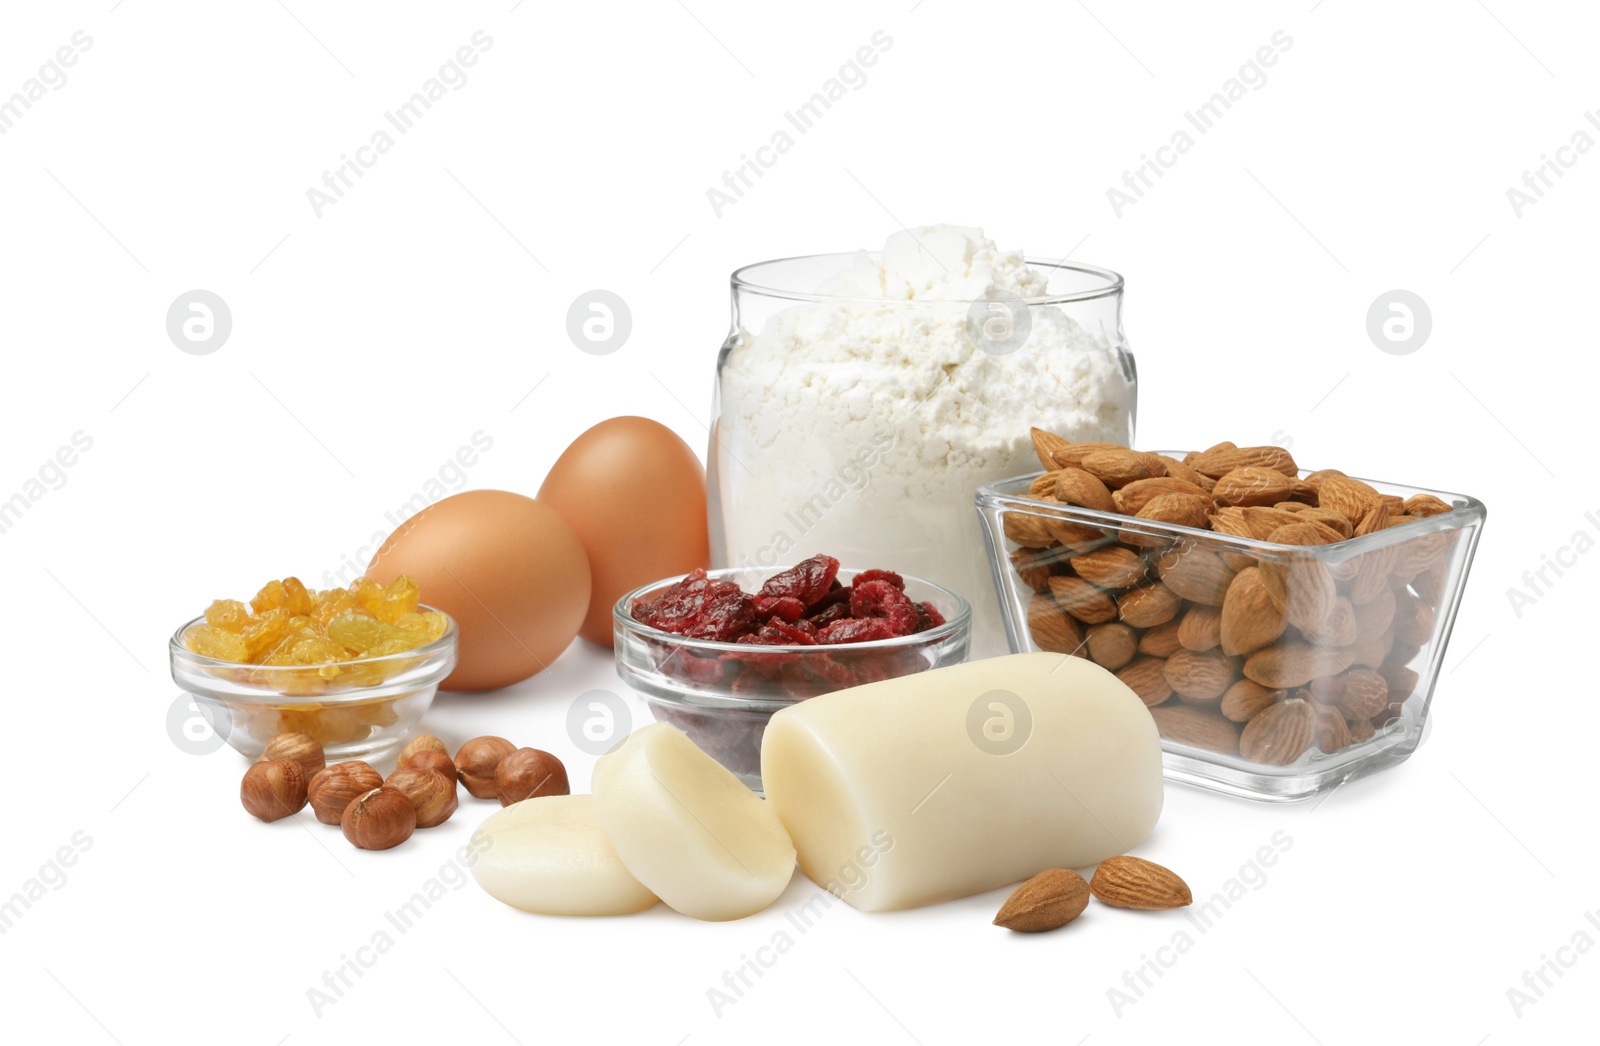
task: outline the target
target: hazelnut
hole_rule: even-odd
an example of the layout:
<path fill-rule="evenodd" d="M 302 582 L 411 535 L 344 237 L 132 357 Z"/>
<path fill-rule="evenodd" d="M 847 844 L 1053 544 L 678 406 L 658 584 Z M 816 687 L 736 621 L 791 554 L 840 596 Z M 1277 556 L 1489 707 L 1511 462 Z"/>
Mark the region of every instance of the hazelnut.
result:
<path fill-rule="evenodd" d="M 411 756 L 410 761 L 400 763 L 396 769 L 432 769 L 444 775 L 454 784 L 457 774 L 456 764 L 448 754 L 435 751 L 424 751 Z"/>
<path fill-rule="evenodd" d="M 295 814 L 307 804 L 307 782 L 305 773 L 300 764 L 290 759 L 275 759 L 254 764 L 247 770 L 240 787 L 240 800 L 247 811 L 264 822 L 270 822 Z"/>
<path fill-rule="evenodd" d="M 355 847 L 372 850 L 383 850 L 399 845 L 411 836 L 417 824 L 416 814 L 410 799 L 396 788 L 381 786 L 361 794 L 345 808 L 341 821 L 344 835 Z"/>
<path fill-rule="evenodd" d="M 437 770 L 413 766 L 398 769 L 385 781 L 385 785 L 403 793 L 412 803 L 416 817 L 416 828 L 431 828 L 444 822 L 454 813 L 458 805 L 456 780 L 452 772 L 449 777 Z"/>
<path fill-rule="evenodd" d="M 384 779 L 372 767 L 363 761 L 353 760 L 333 764 L 314 775 L 309 783 L 308 796 L 316 818 L 323 824 L 341 825 L 342 816 L 348 805 L 360 795 L 382 785 Z"/>
<path fill-rule="evenodd" d="M 449 759 L 448 747 L 435 735 L 425 733 L 417 736 L 405 745 L 397 760 L 397 769 L 416 765 L 415 758 L 423 753 L 430 752 L 437 753 Z"/>
<path fill-rule="evenodd" d="M 267 744 L 258 762 L 265 762 L 277 759 L 289 759 L 301 764 L 307 781 L 326 766 L 323 748 L 314 738 L 302 733 L 288 733 L 275 736 Z"/>
<path fill-rule="evenodd" d="M 506 739 L 495 736 L 483 736 L 466 741 L 456 753 L 455 763 L 460 781 L 472 795 L 478 798 L 496 798 L 497 792 L 494 777 L 496 767 L 503 758 L 517 749 Z"/>
<path fill-rule="evenodd" d="M 525 799 L 546 796 L 566 796 L 570 791 L 567 773 L 561 761 L 551 753 L 531 748 L 521 748 L 507 755 L 499 762 L 494 775 L 496 793 L 502 805 L 507 806 Z"/>

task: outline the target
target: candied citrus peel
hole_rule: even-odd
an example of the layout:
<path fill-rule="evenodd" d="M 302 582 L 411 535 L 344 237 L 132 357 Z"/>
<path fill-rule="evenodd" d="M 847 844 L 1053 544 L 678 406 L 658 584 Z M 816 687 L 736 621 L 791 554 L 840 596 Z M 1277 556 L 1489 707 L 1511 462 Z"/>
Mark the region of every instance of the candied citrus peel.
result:
<path fill-rule="evenodd" d="M 405 652 L 435 641 L 445 633 L 448 623 L 445 614 L 420 609 L 420 589 L 410 577 L 401 575 L 386 587 L 367 577 L 357 578 L 350 587 L 311 591 L 295 576 L 267 582 L 247 605 L 235 600 L 215 600 L 205 611 L 205 622 L 189 629 L 184 638 L 189 651 L 215 659 L 244 664 L 276 666 L 319 666 L 325 679 L 340 673 L 334 666 L 344 662 Z"/>

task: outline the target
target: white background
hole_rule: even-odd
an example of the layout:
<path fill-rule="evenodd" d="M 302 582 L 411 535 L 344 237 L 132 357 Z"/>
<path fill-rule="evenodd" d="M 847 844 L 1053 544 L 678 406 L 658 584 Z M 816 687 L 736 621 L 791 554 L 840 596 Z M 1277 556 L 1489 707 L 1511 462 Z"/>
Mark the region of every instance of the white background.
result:
<path fill-rule="evenodd" d="M 8 636 L 9 796 L 0 847 L 0 897 L 22 888 L 77 831 L 93 844 L 0 939 L 0 1009 L 8 1034 L 89 1042 L 469 1042 L 1034 1041 L 1555 1042 L 1591 1035 L 1600 954 L 1564 951 L 1600 903 L 1592 873 L 1592 583 L 1600 560 L 1584 556 L 1519 616 L 1506 595 L 1600 510 L 1580 421 L 1591 419 L 1597 156 L 1586 154 L 1519 217 L 1506 194 L 1600 109 L 1592 9 L 1494 0 L 1203 5 L 860 3 L 773 7 L 725 2 L 366 4 L 97 2 L 7 6 L 0 30 L 0 98 L 16 90 L 80 29 L 94 44 L 0 139 L 5 378 L 0 498 L 16 492 L 80 429 L 94 444 L 0 541 Z M 1104 264 L 1128 276 L 1125 324 L 1141 370 L 1140 443 L 1165 448 L 1289 440 L 1301 464 L 1470 493 L 1491 515 L 1437 690 L 1431 737 L 1410 762 L 1308 807 L 1260 806 L 1175 787 L 1146 853 L 1211 895 L 1282 831 L 1293 841 L 1257 888 L 1203 934 L 1182 916 L 1095 909 L 1064 932 L 1021 938 L 988 925 L 1005 891 L 895 916 L 833 909 L 720 1017 L 705 993 L 776 933 L 813 888 L 801 876 L 767 914 L 729 925 L 698 924 L 662 908 L 625 920 L 563 921 L 519 915 L 469 885 L 449 895 L 319 1016 L 306 996 L 440 868 L 491 807 L 470 800 L 450 824 L 389 853 L 358 852 L 310 817 L 259 825 L 237 807 L 237 754 L 187 755 L 168 738 L 167 635 L 213 597 L 248 594 L 267 576 L 318 577 L 361 548 L 477 429 L 494 438 L 467 483 L 531 493 L 567 441 L 604 416 L 644 413 L 703 447 L 730 269 L 763 258 L 877 245 L 903 222 L 980 224 L 1005 246 Z M 500 695 L 440 698 L 427 722 L 453 743 L 485 731 L 559 751 L 583 791 L 592 763 L 565 740 L 565 709 L 583 689 L 620 686 L 600 652 L 576 647 L 546 674 Z M 494 40 L 469 76 L 319 219 L 305 195 L 479 28 Z M 880 28 L 894 40 L 868 77 L 720 218 L 705 194 Z M 1120 218 L 1105 195 L 1281 28 L 1294 40 L 1267 77 Z M 591 287 L 621 293 L 634 313 L 630 342 L 608 358 L 577 352 L 564 331 L 568 303 Z M 1394 287 L 1421 294 L 1433 311 L 1432 337 L 1411 356 L 1381 353 L 1364 330 L 1368 305 Z M 210 356 L 180 354 L 164 331 L 168 304 L 200 287 L 232 306 L 232 337 Z M 1120 1013 L 1106 993 L 1183 930 L 1196 944 Z M 1575 964 L 1519 1016 L 1506 991 L 1558 953 Z"/>

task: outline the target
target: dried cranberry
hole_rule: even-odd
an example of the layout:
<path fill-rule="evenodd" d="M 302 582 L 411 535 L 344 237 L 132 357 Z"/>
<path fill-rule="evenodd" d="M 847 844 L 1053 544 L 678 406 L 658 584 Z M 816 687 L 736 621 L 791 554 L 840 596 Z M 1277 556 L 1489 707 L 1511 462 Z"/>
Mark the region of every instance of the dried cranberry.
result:
<path fill-rule="evenodd" d="M 850 603 L 852 615 L 857 619 L 883 619 L 892 628 L 892 635 L 910 635 L 916 630 L 918 623 L 918 613 L 915 606 L 904 593 L 886 581 L 874 580 L 863 583 L 855 583 Z"/>
<path fill-rule="evenodd" d="M 836 579 L 839 568 L 839 561 L 831 556 L 816 555 L 767 579 L 757 595 L 765 597 L 794 597 L 809 607 L 829 592 Z"/>
<path fill-rule="evenodd" d="M 713 582 L 712 585 L 723 586 L 707 595 L 698 613 L 680 633 L 686 637 L 722 641 L 732 641 L 754 630 L 758 625 L 753 600 L 734 584 L 727 582 Z"/>
<path fill-rule="evenodd" d="M 837 688 L 824 684 L 820 685 L 816 676 L 809 666 L 801 662 L 793 662 L 784 666 L 779 677 L 785 696 L 796 699 L 804 700 Z"/>
<path fill-rule="evenodd" d="M 708 587 L 711 583 L 703 570 L 697 569 L 665 590 L 655 601 L 635 603 L 633 616 L 644 624 L 670 632 L 681 633 L 702 609 Z"/>
<path fill-rule="evenodd" d="M 903 592 L 905 587 L 903 576 L 893 571 L 877 569 L 869 569 L 860 572 L 853 578 L 853 583 L 858 586 L 864 583 L 874 581 L 884 581 Z"/>
<path fill-rule="evenodd" d="M 850 618 L 850 610 L 848 602 L 840 602 L 829 606 L 818 614 L 805 620 L 815 629 L 819 631 L 835 621 Z"/>
<path fill-rule="evenodd" d="M 896 630 L 889 619 L 876 617 L 842 619 L 834 622 L 819 632 L 819 641 L 823 644 L 835 644 L 864 642 L 892 638 L 905 634 Z"/>
<path fill-rule="evenodd" d="M 808 615 L 814 615 L 831 606 L 842 604 L 848 604 L 852 591 L 850 586 L 841 585 L 836 578 L 831 588 L 807 608 Z"/>
<path fill-rule="evenodd" d="M 791 596 L 757 596 L 754 600 L 755 610 L 758 616 L 765 620 L 778 619 L 790 622 L 798 621 L 805 615 L 807 607 L 805 603 L 799 599 Z"/>
<path fill-rule="evenodd" d="M 682 652 L 677 658 L 669 660 L 663 667 L 679 677 L 697 686 L 706 687 L 720 686 L 732 676 L 732 666 L 726 665 L 718 658 L 708 658 Z"/>
<path fill-rule="evenodd" d="M 787 644 L 809 646 L 817 644 L 815 627 L 803 620 L 794 625 L 775 618 L 762 630 L 762 634 L 775 633 L 784 637 L 781 641 Z"/>
<path fill-rule="evenodd" d="M 918 615 L 918 624 L 914 632 L 922 632 L 946 623 L 946 619 L 931 603 L 925 602 L 915 604 Z"/>

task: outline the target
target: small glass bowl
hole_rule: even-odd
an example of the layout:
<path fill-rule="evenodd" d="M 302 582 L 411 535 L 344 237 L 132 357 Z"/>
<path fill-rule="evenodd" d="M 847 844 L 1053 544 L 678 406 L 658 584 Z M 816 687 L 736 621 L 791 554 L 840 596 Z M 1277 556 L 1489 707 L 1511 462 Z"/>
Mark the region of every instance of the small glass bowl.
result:
<path fill-rule="evenodd" d="M 1101 659 L 1147 702 L 1162 734 L 1166 777 L 1234 795 L 1269 801 L 1299 801 L 1407 759 L 1422 740 L 1439 671 L 1486 511 L 1476 498 L 1366 479 L 1384 496 L 1434 495 L 1451 510 L 1331 544 L 1308 546 L 1283 544 L 1030 498 L 1032 474 L 979 488 L 976 498 L 1012 651 L 1076 653 L 1096 660 L 1094 628 L 1116 629 L 1118 642 L 1105 644 Z M 1232 657 L 1215 641 L 1235 576 L 1250 569 L 1284 579 L 1275 612 L 1288 622 L 1272 640 Z M 1087 582 L 1073 562 L 1077 557 L 1116 547 L 1135 552 L 1144 560 L 1139 578 L 1130 582 Z M 1271 684 L 1271 703 L 1301 702 L 1255 725 L 1264 706 L 1250 703 L 1247 681 Z M 1351 672 L 1384 695 L 1357 703 Z M 1328 607 L 1328 615 L 1310 626 L 1295 616 L 1307 606 Z M 1138 645 L 1129 657 L 1128 629 Z M 1191 629 L 1177 627 L 1192 613 Z"/>
<path fill-rule="evenodd" d="M 224 661 L 195 654 L 184 645 L 185 634 L 206 620 L 198 617 L 179 628 L 168 643 L 173 680 L 192 698 L 217 734 L 250 760 L 258 757 L 272 738 L 281 733 L 305 733 L 322 744 L 327 761 L 381 758 L 409 737 L 434 698 L 440 683 L 456 665 L 458 630 L 455 620 L 447 616 L 447 629 L 440 638 L 415 649 L 391 655 L 318 666 L 264 666 Z"/>
<path fill-rule="evenodd" d="M 898 677 L 963 662 L 969 650 L 971 615 L 969 604 L 957 594 L 925 580 L 905 576 L 905 594 L 915 602 L 930 602 L 946 619 L 944 624 L 904 637 L 849 644 L 761 646 L 687 638 L 643 624 L 630 615 L 635 602 L 654 598 L 680 578 L 660 580 L 622 596 L 614 608 L 615 657 L 620 678 L 644 696 L 655 718 L 681 728 L 700 747 L 757 792 L 761 791 L 760 748 L 765 727 L 773 712 L 809 698 L 869 682 Z M 708 572 L 708 577 L 735 581 L 752 592 L 773 572 L 771 568 L 728 568 Z M 848 585 L 858 571 L 840 570 L 839 581 Z"/>

